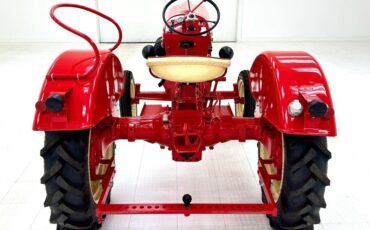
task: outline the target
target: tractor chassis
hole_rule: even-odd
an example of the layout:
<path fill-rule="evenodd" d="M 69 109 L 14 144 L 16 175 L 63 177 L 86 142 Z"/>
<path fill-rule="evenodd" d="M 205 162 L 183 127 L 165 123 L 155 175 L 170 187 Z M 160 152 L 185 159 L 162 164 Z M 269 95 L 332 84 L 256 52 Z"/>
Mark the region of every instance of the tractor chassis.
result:
<path fill-rule="evenodd" d="M 177 0 L 168 2 L 163 12 L 163 18 L 166 25 L 161 42 L 155 42 L 165 48 L 165 55 L 153 55 L 154 47 L 149 45 L 143 48 L 143 56 L 148 59 L 147 64 L 152 75 L 162 80 L 159 86 L 164 86 L 165 92 L 142 92 L 139 84 L 135 84 L 131 71 L 123 70 L 117 56 L 112 53 L 122 42 L 122 30 L 113 19 L 91 8 L 74 4 L 58 4 L 51 9 L 50 16 L 59 26 L 84 39 L 91 45 L 92 50 L 68 50 L 60 55 L 47 73 L 36 108 L 33 130 L 46 131 L 45 146 L 41 152 L 45 165 L 45 173 L 40 182 L 46 185 L 47 197 L 44 204 L 52 210 L 50 221 L 59 224 L 57 228 L 90 229 L 103 222 L 106 215 L 115 214 L 182 214 L 186 216 L 193 214 L 268 214 L 272 227 L 288 229 L 307 229 L 320 222 L 318 210 L 327 207 L 323 195 L 330 181 L 327 177 L 327 163 L 331 156 L 326 145 L 326 136 L 336 136 L 334 111 L 329 88 L 321 67 L 313 57 L 306 52 L 267 51 L 257 56 L 249 72 L 245 70 L 240 73 L 237 84 L 229 91 L 217 91 L 218 82 L 225 81 L 229 61 L 220 59 L 232 59 L 233 53 L 230 47 L 220 49 L 220 58 L 210 58 L 211 31 L 218 23 L 220 14 L 217 5 L 211 1 L 203 1 L 187 14 L 189 18 L 182 27 L 186 31 L 195 10 L 204 2 L 212 3 L 218 14 L 218 18 L 211 29 L 207 24 L 206 31 L 191 32 L 196 48 L 178 47 L 185 33 L 172 29 L 165 17 L 168 7 Z M 216 144 L 234 140 L 241 142 L 254 139 L 259 142 L 258 172 L 262 193 L 262 203 L 191 203 L 191 195 L 185 194 L 182 203 L 162 204 L 110 204 L 110 194 L 115 173 L 114 142 L 122 139 L 131 142 L 139 140 L 158 144 L 162 149 L 169 147 L 174 161 L 196 162 L 201 160 L 203 151 L 207 148 L 212 150 Z M 118 29 L 118 39 L 114 46 L 107 50 L 100 50 L 90 37 L 63 23 L 53 14 L 57 8 L 76 8 L 93 13 L 109 21 Z M 171 106 L 144 104 L 140 114 L 136 116 L 138 103 L 149 100 L 170 102 Z M 156 75 L 155 66 L 158 62 L 164 70 L 175 70 L 173 75 L 164 73 Z M 235 115 L 229 105 L 220 104 L 224 100 L 232 100 L 235 104 Z M 199 66 L 208 73 L 218 72 L 213 77 L 208 74 L 199 74 Z M 180 59 L 191 71 L 179 66 Z M 296 173 L 297 169 L 303 171 L 306 176 Z M 200 21 L 194 25 L 203 26 L 204 22 Z M 301 189 L 291 191 L 292 185 Z M 79 182 L 68 181 L 72 178 Z M 178 73 L 187 73 L 183 77 Z M 184 45 L 192 44 L 186 41 Z M 283 204 L 287 199 L 289 204 Z"/>
<path fill-rule="evenodd" d="M 203 203 L 191 204 L 188 206 L 182 203 L 169 203 L 163 204 L 157 203 L 147 204 L 141 204 L 137 203 L 133 204 L 105 204 L 103 201 L 107 196 L 115 173 L 112 167 L 104 177 L 103 180 L 103 185 L 104 189 L 103 194 L 96 207 L 96 214 L 100 222 L 104 221 L 103 215 L 120 215 L 143 214 L 182 214 L 189 217 L 192 214 L 268 214 L 273 216 L 277 216 L 277 209 L 272 197 L 272 195 L 269 189 L 269 183 L 267 183 L 269 176 L 264 168 L 260 164 L 258 172 L 260 179 L 265 186 L 262 187 L 268 202 L 267 204 L 236 203 Z"/>
<path fill-rule="evenodd" d="M 142 140 L 152 143 L 158 143 L 163 149 L 166 145 L 173 153 L 173 160 L 188 162 L 201 160 L 201 152 L 208 146 L 211 150 L 215 144 L 233 140 L 244 142 L 248 140 L 256 140 L 263 143 L 265 147 L 275 150 L 270 159 L 258 159 L 258 172 L 261 185 L 267 201 L 266 203 L 207 203 L 187 204 L 183 203 L 123 204 L 106 204 L 106 200 L 113 182 L 115 171 L 112 160 L 101 160 L 99 154 L 94 155 L 94 151 L 90 152 L 90 165 L 107 164 L 108 168 L 104 175 L 91 175 L 93 180 L 98 179 L 102 181 L 103 191 L 99 201 L 96 206 L 96 213 L 98 220 L 102 222 L 105 215 L 120 214 L 182 214 L 186 216 L 193 214 L 267 214 L 277 216 L 277 209 L 270 188 L 270 180 L 281 178 L 281 170 L 276 170 L 274 174 L 269 173 L 265 167 L 266 164 L 274 164 L 277 169 L 281 169 L 281 157 L 282 151 L 281 134 L 261 118 L 240 118 L 233 115 L 229 105 L 225 106 L 218 103 L 222 100 L 240 100 L 237 94 L 237 86 L 235 83 L 233 91 L 213 91 L 210 96 L 211 101 L 215 101 L 217 105 L 208 106 L 212 115 L 202 126 L 199 132 L 188 133 L 191 124 L 187 127 L 186 122 L 193 123 L 189 116 L 189 110 L 179 112 L 176 119 L 180 120 L 185 128 L 175 131 L 171 128 L 173 120 L 169 116 L 169 109 L 160 105 L 144 105 L 141 115 L 136 117 L 110 117 L 100 123 L 97 127 L 93 128 L 93 134 L 90 138 L 96 138 L 96 141 L 104 141 L 103 146 L 107 146 L 117 140 L 124 139 L 130 141 Z M 140 92 L 140 84 L 136 84 L 135 104 L 142 100 L 171 101 L 165 92 Z M 189 156 L 182 154 L 180 144 L 176 141 L 180 136 L 185 140 L 189 140 L 189 136 L 201 137 L 193 143 L 193 150 L 199 152 Z M 203 115 L 208 113 L 204 110 Z"/>

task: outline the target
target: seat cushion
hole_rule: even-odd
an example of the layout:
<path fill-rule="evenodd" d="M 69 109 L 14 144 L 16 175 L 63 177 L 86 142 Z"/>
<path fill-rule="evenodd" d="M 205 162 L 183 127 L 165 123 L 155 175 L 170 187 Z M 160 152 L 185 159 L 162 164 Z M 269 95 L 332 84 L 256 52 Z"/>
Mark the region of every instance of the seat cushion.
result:
<path fill-rule="evenodd" d="M 153 74 L 162 79 L 174 82 L 191 83 L 195 83 L 209 81 L 217 78 L 223 75 L 227 69 L 230 65 L 230 60 L 217 58 L 207 57 L 183 56 L 178 56 L 174 57 L 163 57 L 149 58 L 147 61 L 147 65 L 151 70 Z"/>

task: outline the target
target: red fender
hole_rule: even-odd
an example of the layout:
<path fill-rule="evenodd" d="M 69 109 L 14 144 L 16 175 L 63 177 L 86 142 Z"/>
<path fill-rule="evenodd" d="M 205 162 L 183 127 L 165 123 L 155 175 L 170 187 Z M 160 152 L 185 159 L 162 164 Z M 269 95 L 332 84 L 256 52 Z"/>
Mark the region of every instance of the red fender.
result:
<path fill-rule="evenodd" d="M 120 62 L 116 56 L 109 51 L 100 51 L 100 65 L 93 71 L 87 74 L 84 74 L 93 68 L 95 61 L 95 55 L 93 51 L 71 50 L 63 53 L 59 56 L 51 67 L 46 77 L 42 87 L 38 102 L 36 104 L 36 111 L 33 126 L 33 130 L 41 130 L 45 131 L 58 130 L 78 130 L 91 128 L 107 117 L 113 114 L 117 103 L 123 91 L 123 87 L 124 77 Z M 62 95 L 64 99 L 64 108 L 59 112 L 52 112 L 47 110 L 44 103 L 49 96 L 56 93 Z"/>
<path fill-rule="evenodd" d="M 257 57 L 251 68 L 250 83 L 252 94 L 257 102 L 257 109 L 256 116 L 262 117 L 280 131 L 284 133 L 298 135 L 331 136 L 336 136 L 336 128 L 333 105 L 328 85 L 322 69 L 316 60 L 310 55 L 304 52 L 265 52 Z M 328 107 L 328 114 L 323 118 L 318 118 L 312 117 L 308 111 L 308 104 L 312 101 L 317 99 L 323 101 Z M 297 98 L 304 107 L 304 113 L 297 117 L 293 117 L 288 114 L 288 105 Z"/>

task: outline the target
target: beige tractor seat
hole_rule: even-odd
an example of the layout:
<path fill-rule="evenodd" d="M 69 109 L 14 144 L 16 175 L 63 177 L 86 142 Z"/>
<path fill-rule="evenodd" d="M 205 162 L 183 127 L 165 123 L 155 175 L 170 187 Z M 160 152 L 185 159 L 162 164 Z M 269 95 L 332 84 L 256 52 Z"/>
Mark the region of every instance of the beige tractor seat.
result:
<path fill-rule="evenodd" d="M 204 82 L 208 81 L 213 80 L 223 75 L 231 63 L 228 59 L 213 58 L 209 57 L 181 56 L 177 56 L 175 57 L 164 57 L 148 58 L 147 65 L 151 70 L 154 75 L 162 79 L 174 82 L 189 83 L 195 83 Z"/>

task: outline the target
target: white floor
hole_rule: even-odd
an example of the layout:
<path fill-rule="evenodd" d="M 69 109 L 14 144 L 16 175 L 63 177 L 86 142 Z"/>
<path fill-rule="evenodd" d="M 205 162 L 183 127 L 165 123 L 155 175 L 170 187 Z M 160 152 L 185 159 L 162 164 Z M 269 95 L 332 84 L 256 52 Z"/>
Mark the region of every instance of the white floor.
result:
<path fill-rule="evenodd" d="M 370 111 L 368 104 L 370 97 L 370 42 L 344 42 L 300 43 L 251 43 L 231 44 L 236 54 L 228 75 L 228 82 L 222 85 L 222 89 L 231 89 L 239 71 L 250 67 L 256 55 L 265 50 L 306 50 L 318 59 L 327 75 L 335 104 L 339 137 L 328 139 L 333 156 L 329 166 L 329 174 L 332 184 L 326 191 L 327 209 L 321 211 L 322 223 L 314 229 L 321 230 L 353 230 L 370 229 L 370 220 L 368 209 L 370 204 L 369 187 L 370 168 L 369 170 L 370 151 L 367 145 L 370 127 L 369 123 Z M 43 171 L 43 166 L 39 151 L 43 144 L 43 134 L 31 131 L 35 103 L 45 74 L 53 60 L 61 51 L 70 48 L 79 48 L 80 44 L 0 44 L 0 214 L 0 230 L 38 230 L 55 229 L 55 225 L 48 224 L 49 210 L 43 207 L 45 192 L 39 181 Z M 133 143 L 120 142 L 118 146 L 117 163 L 118 172 L 113 193 L 113 202 L 180 202 L 183 194 L 188 193 L 192 194 L 194 202 L 260 202 L 259 184 L 256 178 L 255 143 L 242 144 L 235 142 L 217 145 L 214 151 L 205 151 L 202 162 L 190 164 L 172 162 L 170 152 L 161 149 L 157 146 L 141 142 Z M 108 216 L 103 229 L 251 229 L 261 230 L 270 229 L 264 215 L 206 215 L 185 217 L 178 214 L 170 216 Z M 156 89 L 157 80 L 150 76 L 141 55 L 142 44 L 121 45 L 118 52 L 124 67 L 133 71 L 137 82 L 142 83 L 143 90 Z M 218 48 L 224 44 L 217 44 Z"/>

